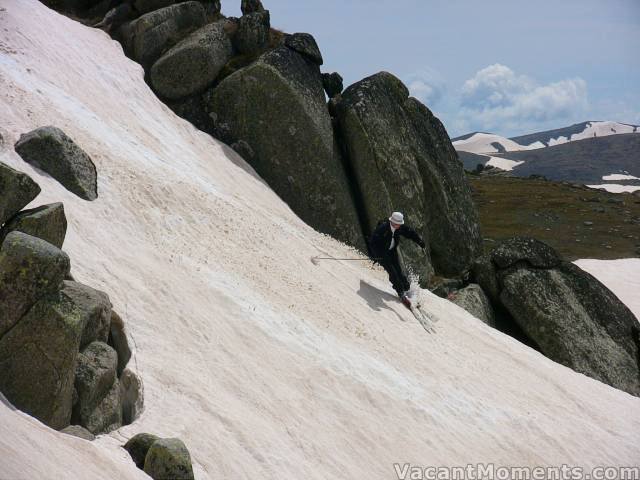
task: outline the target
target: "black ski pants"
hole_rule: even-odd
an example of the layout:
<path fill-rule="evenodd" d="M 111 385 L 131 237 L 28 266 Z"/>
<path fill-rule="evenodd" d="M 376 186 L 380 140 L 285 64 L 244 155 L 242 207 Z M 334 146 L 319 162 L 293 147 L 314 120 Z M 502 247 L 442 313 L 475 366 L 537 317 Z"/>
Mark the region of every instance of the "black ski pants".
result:
<path fill-rule="evenodd" d="M 382 257 L 378 260 L 389 276 L 389 279 L 395 291 L 400 295 L 409 289 L 410 285 L 408 279 L 404 274 L 400 265 L 397 251 L 394 249 Z"/>

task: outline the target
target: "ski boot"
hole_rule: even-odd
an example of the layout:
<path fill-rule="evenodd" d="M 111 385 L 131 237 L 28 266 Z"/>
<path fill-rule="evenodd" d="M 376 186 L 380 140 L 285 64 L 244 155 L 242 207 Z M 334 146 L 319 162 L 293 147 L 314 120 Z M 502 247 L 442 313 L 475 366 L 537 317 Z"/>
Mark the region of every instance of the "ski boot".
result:
<path fill-rule="evenodd" d="M 410 300 L 407 295 L 407 292 L 405 292 L 400 295 L 400 300 L 405 307 L 410 310 L 412 305 Z"/>

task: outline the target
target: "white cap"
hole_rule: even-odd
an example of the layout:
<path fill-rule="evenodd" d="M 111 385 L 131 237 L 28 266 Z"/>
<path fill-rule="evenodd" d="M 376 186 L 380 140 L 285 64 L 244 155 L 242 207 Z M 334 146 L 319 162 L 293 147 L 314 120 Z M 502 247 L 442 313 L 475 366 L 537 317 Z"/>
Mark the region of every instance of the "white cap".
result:
<path fill-rule="evenodd" d="M 400 225 L 404 224 L 404 217 L 402 213 L 400 212 L 393 212 L 391 216 L 390 218 L 389 216 L 389 221 L 395 224 L 400 224 Z"/>

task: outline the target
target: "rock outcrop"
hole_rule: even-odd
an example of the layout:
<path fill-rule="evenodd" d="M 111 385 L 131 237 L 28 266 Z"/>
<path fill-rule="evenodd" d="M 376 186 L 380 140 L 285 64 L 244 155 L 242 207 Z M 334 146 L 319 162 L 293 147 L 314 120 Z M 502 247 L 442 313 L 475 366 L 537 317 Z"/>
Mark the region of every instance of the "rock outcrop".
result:
<path fill-rule="evenodd" d="M 364 251 L 367 238 L 379 220 L 386 218 L 394 210 L 402 210 L 430 247 L 425 251 L 407 242 L 401 256 L 406 268 L 419 275 L 425 286 L 434 273 L 451 278 L 463 278 L 481 247 L 477 216 L 463 170 L 444 127 L 422 103 L 410 97 L 407 88 L 393 75 L 383 72 L 351 85 L 344 93 L 341 75 L 334 73 L 321 75 L 318 66 L 323 64 L 323 56 L 313 36 L 307 33 L 288 34 L 272 29 L 270 15 L 259 0 L 241 1 L 242 18 L 223 18 L 218 0 L 189 1 L 173 4 L 167 0 L 137 0 L 142 16 L 122 26 L 116 34 L 128 55 L 144 67 L 147 81 L 174 112 L 233 147 L 303 220 L 315 228 Z M 327 106 L 323 89 L 331 100 Z"/>
<path fill-rule="evenodd" d="M 69 257 L 57 247 L 43 240 L 18 231 L 8 233 L 0 250 L 0 390 L 12 404 L 55 429 L 64 429 L 72 421 L 94 434 L 107 432 L 134 420 L 143 407 L 142 386 L 139 378 L 125 366 L 131 355 L 125 335 L 123 322 L 111 309 L 111 304 L 106 294 L 85 285 L 64 279 L 69 273 Z M 108 341 L 117 345 L 118 351 L 103 342 Z M 122 382 L 117 378 L 122 374 Z"/>
<path fill-rule="evenodd" d="M 234 46 L 240 54 L 254 54 L 264 49 L 268 45 L 270 30 L 270 15 L 268 10 L 244 14 L 239 20 L 234 38 Z"/>
<path fill-rule="evenodd" d="M 100 28 L 109 33 L 116 32 L 124 24 L 136 18 L 137 16 L 137 12 L 132 5 L 133 4 L 126 2 L 128 3 L 122 3 L 114 7 L 106 12 L 101 21 L 93 25 L 96 28 Z"/>
<path fill-rule="evenodd" d="M 640 396 L 640 381 L 639 348 L 640 331 L 636 317 L 615 295 L 596 279 L 573 264 L 565 261 L 549 246 L 532 238 L 517 237 L 503 242 L 474 265 L 474 277 L 510 314 L 513 320 L 538 346 L 547 357 L 577 371 L 634 395 Z"/>
<path fill-rule="evenodd" d="M 90 343 L 96 341 L 107 342 L 110 328 L 111 314 L 111 304 L 107 294 L 83 284 L 77 282 L 65 280 L 63 286 L 63 290 L 65 294 L 74 304 L 77 310 L 84 319 L 84 327 L 80 345 L 82 349 Z"/>
<path fill-rule="evenodd" d="M 202 4 L 205 10 L 206 22 L 214 22 L 219 20 L 223 17 L 221 13 L 221 0 L 199 0 Z"/>
<path fill-rule="evenodd" d="M 364 248 L 359 222 L 326 106 L 319 67 L 293 50 L 281 46 L 261 56 L 256 62 L 224 79 L 211 93 L 207 109 L 215 120 L 216 134 L 245 158 L 285 202 L 308 224 L 347 243 Z"/>
<path fill-rule="evenodd" d="M 94 200 L 98 197 L 97 186 L 97 175 L 95 166 L 88 155 L 70 138 L 59 128 L 51 126 L 41 127 L 21 136 L 15 147 L 16 152 L 28 163 L 46 172 L 54 178 L 68 190 L 86 200 Z"/>
<path fill-rule="evenodd" d="M 224 29 L 224 20 L 204 26 L 167 51 L 152 67 L 150 71 L 150 79 L 153 86 L 160 96 L 170 99 L 176 99 L 202 92 L 215 80 L 223 66 L 227 63 L 233 54 L 231 41 Z"/>
<path fill-rule="evenodd" d="M 89 431 L 85 428 L 78 425 L 71 425 L 61 430 L 61 433 L 63 433 L 81 438 L 85 440 L 91 441 L 95 440 L 95 436 Z"/>
<path fill-rule="evenodd" d="M 206 13 L 202 4 L 194 0 L 180 3 L 147 13 L 136 19 L 123 25 L 116 34 L 116 38 L 120 40 L 127 56 L 141 64 L 146 71 L 167 50 L 189 34 L 203 26 L 206 22 Z"/>
<path fill-rule="evenodd" d="M 173 479 L 180 480 L 193 480 L 194 478 L 190 454 L 186 446 L 179 438 L 168 438 L 164 439 L 148 433 L 139 433 L 126 442 L 123 448 L 127 450 L 138 468 L 143 469 L 149 476 L 155 480 Z"/>
<path fill-rule="evenodd" d="M 495 316 L 489 299 L 482 289 L 478 284 L 471 284 L 466 287 L 459 290 L 454 294 L 453 302 L 490 326 L 494 326 L 495 322 Z"/>
<path fill-rule="evenodd" d="M 176 438 L 168 438 L 155 441 L 149 449 L 145 459 L 144 467 L 144 471 L 155 480 L 173 479 L 174 480 L 194 480 L 191 458 L 188 449 L 182 441 Z"/>
<path fill-rule="evenodd" d="M 134 0 L 133 4 L 135 8 L 141 15 L 170 6 L 178 2 L 176 0 Z"/>
<path fill-rule="evenodd" d="M 146 456 L 153 443 L 160 439 L 158 436 L 147 433 L 139 433 L 127 441 L 123 448 L 129 453 L 137 467 L 143 470 Z"/>
<path fill-rule="evenodd" d="M 66 234 L 67 222 L 62 203 L 53 203 L 55 204 L 45 205 L 32 209 L 22 211 L 16 215 L 9 221 L 5 225 L 0 231 L 0 243 L 2 243 L 8 234 L 12 231 L 18 231 L 41 239 L 61 249 Z"/>
<path fill-rule="evenodd" d="M 444 276 L 456 276 L 468 269 L 481 247 L 478 218 L 462 166 L 442 124 L 424 105 L 409 96 L 409 92 L 399 79 L 387 72 L 382 72 L 355 83 L 345 90 L 336 105 L 340 132 L 363 210 L 365 230 L 372 231 L 378 220 L 387 218 L 393 210 L 403 211 L 408 221 L 428 243 L 431 258 L 426 257 L 419 248 L 407 245 L 403 252 L 404 261 L 425 280 L 429 278 L 434 269 Z"/>
<path fill-rule="evenodd" d="M 0 391 L 19 409 L 37 418 L 54 429 L 60 429 L 69 425 L 72 407 L 72 398 L 76 361 L 83 328 L 83 319 L 74 311 L 74 307 L 61 292 L 56 292 L 39 300 L 0 340 Z"/>
<path fill-rule="evenodd" d="M 118 428 L 122 425 L 122 402 L 121 402 L 119 381 L 117 379 L 104 397 L 92 408 L 80 413 L 80 423 L 91 432 L 95 434 L 102 433 L 107 433 Z"/>
<path fill-rule="evenodd" d="M 342 93 L 343 89 L 343 79 L 341 75 L 336 72 L 331 73 L 323 73 L 322 78 L 323 86 L 328 97 L 332 98 Z"/>
<path fill-rule="evenodd" d="M 78 399 L 74 406 L 72 420 L 74 424 L 78 424 L 83 426 L 93 433 L 103 430 L 118 422 L 118 417 L 111 419 L 112 407 L 107 414 L 101 408 L 103 401 L 114 387 L 116 381 L 117 355 L 115 351 L 105 343 L 96 341 L 88 345 L 78 356 L 75 375 L 75 383 Z M 117 410 L 122 410 L 118 406 Z"/>
<path fill-rule="evenodd" d="M 258 12 L 262 12 L 265 10 L 260 0 L 241 0 L 241 11 L 243 15 Z"/>
<path fill-rule="evenodd" d="M 323 65 L 323 59 L 318 46 L 313 36 L 307 33 L 296 33 L 285 36 L 285 46 L 305 56 L 314 63 L 318 65 Z"/>
<path fill-rule="evenodd" d="M 38 238 L 19 232 L 10 232 L 0 247 L 0 338 L 20 320 L 39 299 L 58 290 L 70 269 L 70 261 L 68 256 L 58 248 Z"/>
<path fill-rule="evenodd" d="M 0 162 L 0 226 L 8 220 L 35 198 L 39 194 L 41 190 L 37 183 L 32 180 L 29 176 L 10 167 Z"/>
<path fill-rule="evenodd" d="M 121 376 L 131 356 L 131 351 L 129 346 L 124 324 L 120 316 L 113 310 L 111 312 L 111 319 L 109 329 L 108 343 L 116 352 L 118 357 L 117 372 L 119 377 Z"/>

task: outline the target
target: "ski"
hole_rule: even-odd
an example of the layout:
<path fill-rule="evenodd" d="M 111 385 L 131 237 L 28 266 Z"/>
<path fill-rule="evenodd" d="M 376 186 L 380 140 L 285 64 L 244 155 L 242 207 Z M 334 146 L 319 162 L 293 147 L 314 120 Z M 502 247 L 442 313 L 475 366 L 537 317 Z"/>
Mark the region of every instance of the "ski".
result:
<path fill-rule="evenodd" d="M 422 295 L 418 289 L 414 287 L 410 291 L 410 295 L 406 297 L 407 303 L 403 302 L 403 303 L 411 312 L 416 319 L 428 333 L 436 333 L 434 323 L 438 320 L 430 315 L 421 308 Z"/>
<path fill-rule="evenodd" d="M 428 333 L 436 333 L 435 327 L 434 327 L 432 319 L 423 311 L 417 307 L 412 307 L 410 310 L 416 319 Z"/>

